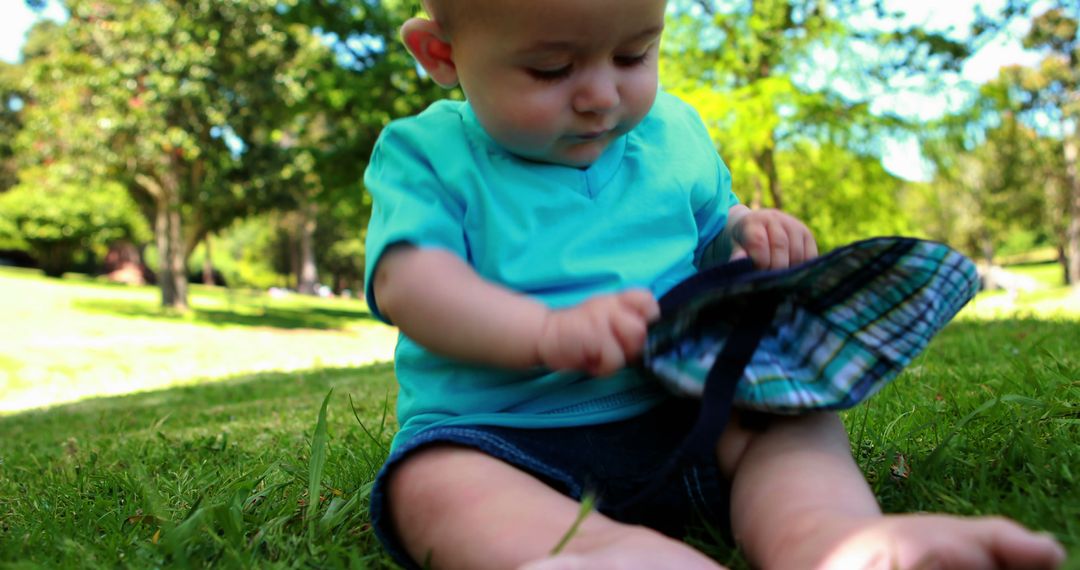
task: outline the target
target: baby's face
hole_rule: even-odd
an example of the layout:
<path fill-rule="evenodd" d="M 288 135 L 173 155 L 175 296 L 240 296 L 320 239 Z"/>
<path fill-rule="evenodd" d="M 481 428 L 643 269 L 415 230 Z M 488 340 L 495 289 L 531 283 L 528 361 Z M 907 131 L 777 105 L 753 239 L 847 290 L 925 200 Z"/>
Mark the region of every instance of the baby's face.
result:
<path fill-rule="evenodd" d="M 469 21 L 454 22 L 453 54 L 459 81 L 483 127 L 496 141 L 515 154 L 531 160 L 580 167 L 593 163 L 610 143 L 636 126 L 650 109 L 656 96 L 658 50 L 664 18 L 665 0 L 472 0 L 475 10 L 469 11 Z"/>

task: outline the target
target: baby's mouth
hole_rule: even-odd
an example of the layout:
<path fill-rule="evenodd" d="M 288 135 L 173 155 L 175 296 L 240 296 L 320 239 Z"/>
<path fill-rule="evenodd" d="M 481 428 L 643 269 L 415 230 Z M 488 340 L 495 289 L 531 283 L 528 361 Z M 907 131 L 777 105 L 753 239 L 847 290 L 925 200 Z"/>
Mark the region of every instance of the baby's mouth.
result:
<path fill-rule="evenodd" d="M 573 138 L 583 141 L 589 141 L 599 139 L 603 137 L 608 134 L 611 130 L 599 130 L 597 131 L 592 131 L 575 135 L 574 134 Z"/>

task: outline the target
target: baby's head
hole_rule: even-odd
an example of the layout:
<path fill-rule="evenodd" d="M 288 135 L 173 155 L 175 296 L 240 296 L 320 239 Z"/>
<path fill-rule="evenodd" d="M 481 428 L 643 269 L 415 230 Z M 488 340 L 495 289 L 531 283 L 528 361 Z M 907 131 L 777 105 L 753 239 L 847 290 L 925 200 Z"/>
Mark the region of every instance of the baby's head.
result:
<path fill-rule="evenodd" d="M 409 50 L 437 83 L 448 87 L 460 84 L 486 133 L 511 152 L 530 160 L 581 167 L 593 163 L 610 143 L 637 125 L 652 107 L 657 91 L 657 55 L 664 20 L 665 0 L 425 0 L 431 19 L 412 19 L 403 26 L 402 36 Z"/>

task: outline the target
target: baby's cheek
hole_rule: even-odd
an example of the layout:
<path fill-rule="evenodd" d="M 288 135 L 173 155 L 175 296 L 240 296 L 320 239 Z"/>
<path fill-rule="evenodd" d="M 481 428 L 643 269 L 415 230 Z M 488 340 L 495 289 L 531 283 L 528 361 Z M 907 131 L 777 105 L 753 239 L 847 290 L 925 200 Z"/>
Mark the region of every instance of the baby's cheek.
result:
<path fill-rule="evenodd" d="M 550 137 L 558 128 L 561 122 L 561 118 L 557 108 L 544 98 L 530 98 L 522 101 L 521 105 L 517 105 L 512 116 L 512 120 L 516 128 L 526 139 L 540 139 Z"/>
<path fill-rule="evenodd" d="M 658 85 L 655 67 L 651 71 L 643 68 L 633 77 L 622 95 L 626 108 L 636 121 L 641 120 L 648 112 L 655 101 Z"/>

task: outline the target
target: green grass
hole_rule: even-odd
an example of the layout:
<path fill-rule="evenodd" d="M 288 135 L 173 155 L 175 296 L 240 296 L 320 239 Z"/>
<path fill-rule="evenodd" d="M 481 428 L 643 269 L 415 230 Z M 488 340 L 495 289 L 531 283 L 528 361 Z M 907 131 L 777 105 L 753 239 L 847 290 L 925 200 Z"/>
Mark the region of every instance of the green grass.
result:
<path fill-rule="evenodd" d="M 29 412 L 0 420 L 0 566 L 57 568 L 133 566 L 138 567 L 225 565 L 229 567 L 390 567 L 367 525 L 368 486 L 380 465 L 392 434 L 393 416 L 385 413 L 392 393 L 392 369 L 386 364 L 364 368 L 325 370 L 307 373 L 264 373 L 230 381 L 81 402 L 42 412 Z M 320 403 L 332 388 L 322 437 L 315 438 Z M 365 425 L 362 429 L 350 405 L 350 398 Z M 313 454 L 313 440 L 324 446 Z"/>
<path fill-rule="evenodd" d="M 1060 264 L 1054 260 L 1047 262 L 1037 262 L 1021 263 L 1007 266 L 1006 269 L 1011 272 L 1034 278 L 1040 283 L 1048 287 L 1059 287 L 1064 285 L 1064 273 Z"/>
<path fill-rule="evenodd" d="M 0 568 L 219 566 L 229 567 L 390 567 L 367 523 L 367 494 L 393 433 L 393 375 L 388 364 L 246 374 L 223 381 L 204 374 L 182 386 L 124 396 L 101 398 L 0 417 Z M 898 380 L 866 404 L 845 414 L 857 460 L 887 512 L 940 511 L 963 514 L 1003 514 L 1056 535 L 1070 550 L 1070 567 L 1080 568 L 1080 355 L 1080 313 L 1073 292 L 1058 288 L 1000 301 L 1001 294 L 980 296 Z M 267 350 L 294 350 L 306 335 L 345 335 L 363 352 L 362 332 L 373 326 L 358 303 L 236 297 L 231 304 L 223 293 L 201 290 L 195 293 L 196 316 L 181 318 L 155 312 L 155 292 L 0 272 L 0 310 L 22 310 L 58 298 L 43 325 L 62 335 L 64 323 L 77 324 L 67 358 L 168 328 L 187 344 L 210 334 L 249 366 L 262 361 L 242 356 L 254 332 L 273 332 L 293 341 Z M 0 350 L 3 370 L 23 370 L 36 357 L 31 343 L 5 330 Z M 703 530 L 692 543 L 735 568 L 745 568 L 745 562 Z M 170 368 L 176 362 L 160 354 L 132 357 L 140 363 Z M 85 337 L 97 319 L 109 319 L 99 342 Z M 264 311 L 277 326 L 241 318 Z M 83 357 L 89 371 L 101 365 L 99 352 Z M 213 366 L 212 356 L 180 356 L 202 359 L 203 366 Z M 223 317 L 200 317 L 215 309 L 228 313 Z M 51 380 L 59 388 L 77 375 Z M 12 302 L 13 287 L 26 297 Z M 132 314 L 132 305 L 150 312 Z M 143 350 L 136 342 L 126 353 Z"/>
<path fill-rule="evenodd" d="M 886 510 L 895 512 L 916 511 L 943 511 L 966 514 L 1007 514 L 1034 528 L 1053 532 L 1068 545 L 1076 557 L 1080 550 L 1080 400 L 1080 322 L 1015 319 L 988 321 L 965 318 L 949 326 L 899 379 L 865 405 L 845 414 L 856 456 Z"/>
<path fill-rule="evenodd" d="M 397 332 L 374 321 L 361 301 L 316 299 L 296 296 L 276 300 L 262 294 L 196 286 L 191 289 L 192 313 L 180 315 L 161 310 L 158 288 L 128 287 L 81 278 L 47 279 L 34 272 L 0 269 L 0 314 L 5 316 L 0 336 L 0 413 L 73 401 L 89 396 L 127 393 L 259 371 L 305 370 L 320 367 L 356 366 L 391 359 Z"/>

